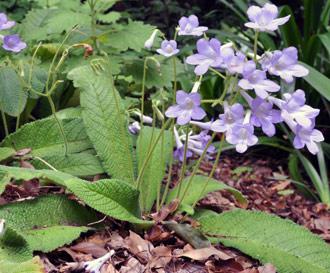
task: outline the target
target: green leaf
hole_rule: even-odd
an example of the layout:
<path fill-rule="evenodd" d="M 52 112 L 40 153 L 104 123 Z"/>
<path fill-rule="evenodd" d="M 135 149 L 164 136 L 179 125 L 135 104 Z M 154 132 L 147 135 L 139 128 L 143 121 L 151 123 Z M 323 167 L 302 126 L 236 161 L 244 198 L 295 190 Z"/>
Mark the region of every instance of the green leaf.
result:
<path fill-rule="evenodd" d="M 69 189 L 82 200 L 91 207 L 105 214 L 120 220 L 127 221 L 134 223 L 144 223 L 147 221 L 140 219 L 139 204 L 139 192 L 129 184 L 117 179 L 108 179 L 100 180 L 95 183 L 81 182 L 76 179 L 65 181 Z"/>
<path fill-rule="evenodd" d="M 110 12 L 106 14 L 98 14 L 97 19 L 105 23 L 109 23 L 107 24 L 113 23 L 119 20 L 121 16 L 122 15 L 118 12 Z"/>
<path fill-rule="evenodd" d="M 54 155 L 64 155 L 65 151 L 63 139 L 57 123 L 53 117 L 48 118 L 29 123 L 23 126 L 14 133 L 10 134 L 1 144 L 2 147 L 11 147 L 18 151 L 25 148 L 32 148 L 31 154 L 35 156 L 41 156 L 39 157 Z M 82 119 L 64 119 L 62 122 L 68 142 L 68 154 L 77 153 L 92 148 L 92 145 L 85 131 Z"/>
<path fill-rule="evenodd" d="M 11 116 L 16 117 L 24 110 L 26 104 L 27 98 L 27 94 L 23 90 L 19 77 L 14 69 L 9 67 L 0 67 L 0 108 L 6 113 Z"/>
<path fill-rule="evenodd" d="M 330 79 L 328 78 L 324 75 L 316 70 L 312 67 L 304 63 L 299 63 L 301 64 L 309 70 L 309 74 L 303 78 L 303 79 L 307 82 L 319 93 L 325 98 L 329 101 L 330 99 Z"/>
<path fill-rule="evenodd" d="M 327 50 L 329 57 L 330 55 L 330 31 L 326 33 L 318 36 L 326 50 Z"/>
<path fill-rule="evenodd" d="M 5 147 L 0 147 L 0 161 L 6 160 L 7 159 L 15 155 L 16 153 L 16 152 L 13 148 Z"/>
<path fill-rule="evenodd" d="M 37 256 L 32 259 L 21 263 L 17 263 L 9 262 L 4 260 L 0 260 L 0 273 L 44 273 L 45 269 L 42 262 L 38 256 Z"/>
<path fill-rule="evenodd" d="M 286 5 L 280 9 L 279 17 L 283 17 L 288 15 L 292 15 L 291 16 L 288 22 L 280 27 L 280 31 L 284 44 L 285 47 L 294 46 L 298 48 L 300 47 L 301 43 L 301 35 L 299 29 L 295 20 L 295 17 L 292 10 L 290 6 Z"/>
<path fill-rule="evenodd" d="M 165 131 L 163 136 L 162 136 L 153 152 L 148 164 L 146 166 L 140 188 L 140 193 L 141 207 L 143 211 L 150 211 L 155 201 L 157 196 L 157 192 L 160 186 L 165 175 L 166 167 L 172 153 L 171 148 L 171 134 L 167 131 Z M 154 128 L 154 130 L 150 127 L 145 126 L 141 131 L 138 138 L 137 143 L 137 151 L 139 170 L 140 171 L 142 166 L 146 159 L 150 148 L 156 140 L 160 133 L 160 129 Z"/>
<path fill-rule="evenodd" d="M 90 230 L 90 228 L 82 226 L 81 227 L 75 226 L 53 226 L 51 227 L 35 229 L 28 230 L 24 232 L 24 237 L 29 244 L 30 248 L 36 251 L 49 252 L 59 247 L 70 243 L 79 237 L 81 233 L 86 232 Z"/>
<path fill-rule="evenodd" d="M 62 195 L 49 195 L 41 197 L 32 200 L 28 200 L 21 202 L 7 204 L 0 207 L 0 219 L 5 219 L 7 225 L 13 228 L 21 233 L 38 228 L 53 227 L 51 226 L 65 225 L 84 226 L 91 222 L 98 220 L 95 213 Z"/>
<path fill-rule="evenodd" d="M 59 155 L 45 156 L 41 158 L 57 170 L 76 176 L 82 177 L 86 176 L 90 176 L 104 173 L 103 167 L 100 162 L 96 156 L 87 152 L 80 152 L 82 153 L 70 154 L 66 155 L 68 156 Z M 37 169 L 51 169 L 45 163 L 36 159 L 32 161 L 33 166 Z"/>
<path fill-rule="evenodd" d="M 148 66 L 146 74 L 145 86 L 148 88 L 157 87 L 155 88 L 172 87 L 171 83 L 174 78 L 173 64 L 172 64 L 171 60 L 166 60 L 162 63 L 161 60 L 162 58 L 158 58 L 161 63 L 159 68 L 154 62 L 150 61 L 148 62 Z M 135 82 L 142 85 L 143 75 L 143 60 L 139 60 L 134 62 L 126 67 L 126 74 L 132 76 Z M 177 76 L 184 71 L 184 67 L 182 63 L 178 60 L 176 60 Z"/>
<path fill-rule="evenodd" d="M 10 227 L 5 227 L 0 236 L 0 267 L 1 265 L 1 261 L 12 262 L 22 262 L 32 258 L 32 251 L 29 247 L 27 242 L 21 234 L 14 229 Z"/>
<path fill-rule="evenodd" d="M 86 130 L 96 150 L 98 155 L 102 161 L 105 171 L 114 178 L 122 179 L 129 182 L 133 183 L 135 176 L 134 156 L 133 152 L 132 141 L 128 131 L 128 120 L 120 96 L 115 88 L 111 74 L 107 70 L 97 73 L 89 66 L 83 66 L 72 70 L 69 74 L 69 78 L 73 80 L 75 86 L 81 90 L 81 94 L 80 101 L 82 109 L 82 114 Z"/>
<path fill-rule="evenodd" d="M 44 27 L 49 17 L 50 17 L 57 11 L 53 9 L 35 9 L 37 10 L 32 10 L 28 12 L 25 18 L 20 26 L 20 32 L 22 36 L 25 41 L 37 40 L 41 40 L 46 39 L 47 33 L 47 29 L 45 28 Z"/>
<path fill-rule="evenodd" d="M 201 226 L 201 231 L 206 235 L 214 242 L 220 242 L 227 246 L 236 248 L 250 256 L 260 260 L 263 263 L 272 263 L 276 268 L 279 273 L 330 273 L 330 247 L 319 237 L 306 229 L 287 220 L 261 212 L 257 212 L 242 210 L 239 209 L 216 215 L 210 215 L 199 218 Z"/>
<path fill-rule="evenodd" d="M 143 47 L 145 42 L 150 36 L 155 27 L 144 23 L 139 21 L 133 21 L 129 20 L 128 24 L 126 25 L 120 30 L 116 32 L 113 32 L 107 35 L 105 43 L 106 44 L 111 46 L 122 51 L 127 51 L 125 50 L 131 49 L 140 52 Z"/>
<path fill-rule="evenodd" d="M 134 188 L 125 182 L 120 180 L 114 179 L 99 180 L 98 182 L 94 183 L 89 182 L 58 171 L 46 170 L 38 170 L 10 167 L 0 165 L 0 177 L 4 174 L 11 179 L 12 178 L 19 180 L 28 180 L 36 178 L 52 182 L 61 186 L 67 187 L 67 189 L 79 197 L 84 202 L 91 207 L 105 214 L 120 220 L 127 221 L 134 223 L 148 224 L 150 222 L 139 219 L 139 192 Z"/>
<path fill-rule="evenodd" d="M 187 205 L 192 205 L 196 202 L 204 197 L 209 193 L 215 191 L 222 190 L 226 190 L 233 194 L 236 199 L 243 207 L 247 207 L 247 199 L 243 196 L 241 192 L 223 183 L 212 178 L 209 180 L 207 176 L 195 175 L 192 179 L 190 186 L 190 189 L 181 202 Z M 179 188 L 177 185 L 168 195 L 167 198 L 167 203 L 170 203 L 177 195 Z M 189 184 L 190 177 L 186 177 L 182 182 L 181 188 L 181 192 L 179 198 L 181 199 L 183 194 L 188 186 Z M 206 186 L 207 180 L 208 184 Z M 204 187 L 205 189 L 203 193 Z"/>

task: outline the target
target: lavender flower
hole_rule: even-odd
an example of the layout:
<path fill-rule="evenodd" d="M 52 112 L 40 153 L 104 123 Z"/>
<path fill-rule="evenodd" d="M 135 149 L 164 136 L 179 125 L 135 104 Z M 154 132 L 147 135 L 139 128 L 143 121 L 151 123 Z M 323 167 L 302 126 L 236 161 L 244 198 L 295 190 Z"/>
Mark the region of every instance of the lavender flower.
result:
<path fill-rule="evenodd" d="M 198 53 L 188 57 L 186 61 L 189 64 L 193 65 L 197 65 L 194 71 L 196 75 L 202 75 L 206 73 L 210 66 L 211 67 L 218 67 L 222 64 L 221 51 L 221 44 L 217 39 L 213 38 L 209 41 L 205 39 L 199 39 L 196 44 Z"/>
<path fill-rule="evenodd" d="M 271 75 L 275 75 L 280 77 L 288 83 L 290 83 L 293 81 L 293 77 L 303 77 L 309 74 L 309 70 L 302 66 L 298 64 L 298 53 L 296 47 L 290 47 L 281 51 L 277 50 L 272 53 L 266 53 L 261 59 L 262 68 L 268 71 Z"/>
<path fill-rule="evenodd" d="M 243 53 L 239 52 L 238 51 L 235 55 L 234 51 L 232 54 L 229 54 L 222 59 L 224 59 L 225 67 L 231 75 L 232 74 L 241 74 L 243 73 L 243 69 L 246 62 L 246 57 Z"/>
<path fill-rule="evenodd" d="M 258 142 L 258 138 L 254 135 L 254 128 L 252 125 L 248 124 L 235 124 L 232 130 L 228 131 L 226 135 L 226 140 L 227 142 L 236 146 L 236 151 L 240 153 L 244 153 L 247 149 L 249 145 L 250 146 L 254 145 Z"/>
<path fill-rule="evenodd" d="M 278 8 L 274 5 L 266 3 L 262 8 L 261 8 L 257 6 L 251 6 L 247 11 L 248 17 L 251 21 L 245 24 L 246 27 L 250 28 L 255 29 L 262 32 L 269 31 L 273 31 L 277 30 L 279 26 L 284 24 L 290 19 L 290 15 L 281 18 L 277 18 L 278 14 Z"/>
<path fill-rule="evenodd" d="M 190 124 L 195 125 L 204 130 L 211 130 L 212 123 L 213 123 L 212 121 L 206 122 L 190 121 Z"/>
<path fill-rule="evenodd" d="M 201 101 L 201 99 L 200 94 L 196 93 L 191 93 L 189 94 L 181 90 L 179 90 L 176 94 L 176 100 L 177 104 L 173 106 L 170 106 L 165 113 L 166 116 L 172 118 L 177 118 L 177 124 L 182 125 L 189 123 L 191 119 L 198 120 L 199 120 L 203 119 L 206 115 L 205 111 L 200 107 Z"/>
<path fill-rule="evenodd" d="M 188 140 L 188 148 L 196 154 L 201 156 L 211 138 L 210 134 L 209 136 L 207 130 L 203 130 L 205 131 L 201 131 L 198 135 L 190 136 Z M 210 145 L 207 150 L 207 157 L 208 155 L 209 154 L 213 154 L 216 152 L 216 148 L 212 145 Z"/>
<path fill-rule="evenodd" d="M 139 122 L 136 121 L 134 122 L 128 126 L 129 132 L 134 135 L 138 134 L 141 129 Z"/>
<path fill-rule="evenodd" d="M 200 26 L 199 27 L 199 22 L 197 16 L 193 15 L 191 15 L 187 18 L 188 17 L 182 17 L 179 21 L 179 30 L 178 35 L 186 35 L 199 36 L 203 35 L 204 32 L 208 30 L 208 27 Z"/>
<path fill-rule="evenodd" d="M 305 128 L 310 128 L 313 123 L 313 119 L 319 114 L 320 110 L 313 108 L 310 106 L 305 104 L 306 100 L 304 91 L 299 89 L 292 94 L 287 93 L 283 95 L 284 100 L 275 99 L 271 99 L 281 110 L 281 114 L 284 120 L 288 123 L 288 119 L 296 123 Z"/>
<path fill-rule="evenodd" d="M 217 132 L 225 132 L 231 130 L 234 125 L 238 123 L 242 123 L 242 122 L 244 118 L 244 109 L 242 105 L 238 103 L 233 104 L 235 105 L 230 106 L 229 107 L 227 103 L 224 103 L 224 114 L 219 115 L 219 119 L 213 122 L 211 126 L 211 130 Z"/>
<path fill-rule="evenodd" d="M 2 46 L 5 50 L 10 51 L 17 53 L 24 49 L 27 46 L 25 42 L 21 41 L 20 37 L 16 34 L 12 35 L 7 35 L 3 37 L 3 44 Z"/>
<path fill-rule="evenodd" d="M 311 127 L 312 128 L 305 128 L 299 125 L 297 125 L 295 129 L 295 133 L 296 135 L 294 139 L 293 144 L 296 149 L 300 149 L 306 146 L 309 151 L 313 154 L 317 154 L 319 152 L 319 148 L 315 142 L 319 142 L 324 141 L 324 138 L 322 133 L 318 130 Z"/>
<path fill-rule="evenodd" d="M 256 68 L 256 64 L 252 61 L 248 61 L 245 65 L 243 71 L 243 79 L 241 79 L 238 83 L 239 87 L 240 87 L 245 90 L 249 90 L 254 89 L 256 94 L 261 98 L 264 99 L 269 96 L 267 92 L 276 92 L 280 90 L 280 86 L 274 82 L 266 78 L 266 73 L 265 71 L 257 70 Z"/>
<path fill-rule="evenodd" d="M 180 51 L 177 49 L 177 45 L 176 41 L 172 40 L 163 40 L 161 44 L 161 48 L 156 50 L 158 53 L 166 57 L 170 57 L 177 54 Z"/>
<path fill-rule="evenodd" d="M 184 160 L 184 149 L 185 151 L 184 145 L 181 140 L 177 131 L 175 127 L 174 128 L 174 135 L 176 144 L 176 148 L 174 151 L 173 155 L 175 159 L 180 161 L 183 162 Z M 189 158 L 193 156 L 193 154 L 188 148 L 188 146 L 187 145 L 186 158 Z M 188 140 L 189 142 L 189 138 L 188 136 Z M 185 136 L 184 138 L 186 138 Z"/>
<path fill-rule="evenodd" d="M 251 110 L 252 112 L 250 121 L 253 126 L 257 127 L 261 127 L 263 132 L 268 136 L 270 137 L 275 135 L 275 128 L 274 124 L 277 123 L 282 122 L 283 120 L 281 116 L 281 111 L 273 109 L 273 104 L 262 99 L 258 97 L 254 99 L 253 99 L 251 103 Z"/>
<path fill-rule="evenodd" d="M 0 30 L 5 30 L 10 28 L 14 26 L 17 23 L 14 21 L 9 21 L 6 14 L 4 13 L 0 13 Z"/>

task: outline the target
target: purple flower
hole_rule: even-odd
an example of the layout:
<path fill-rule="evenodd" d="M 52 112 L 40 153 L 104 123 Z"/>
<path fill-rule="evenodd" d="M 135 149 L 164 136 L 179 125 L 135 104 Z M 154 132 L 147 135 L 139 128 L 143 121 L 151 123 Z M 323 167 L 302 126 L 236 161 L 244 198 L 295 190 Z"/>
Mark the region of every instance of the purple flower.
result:
<path fill-rule="evenodd" d="M 254 99 L 253 99 L 250 106 L 251 106 L 251 110 L 252 112 L 250 121 L 253 126 L 257 127 L 261 127 L 263 132 L 268 136 L 270 137 L 275 135 L 275 128 L 274 123 L 278 123 L 284 120 L 282 119 L 281 115 L 281 111 L 273 109 L 273 104 L 262 99 L 258 97 Z"/>
<path fill-rule="evenodd" d="M 295 129 L 295 133 L 296 135 L 294 139 L 293 144 L 296 149 L 300 149 L 304 147 L 306 145 L 307 149 L 313 154 L 317 154 L 319 150 L 317 144 L 314 142 L 319 142 L 324 141 L 324 138 L 322 133 L 318 130 L 311 127 L 312 128 L 305 128 L 299 125 L 297 125 Z"/>
<path fill-rule="evenodd" d="M 177 45 L 176 41 L 172 40 L 168 41 L 169 40 L 163 40 L 161 44 L 161 48 L 156 50 L 158 53 L 166 57 L 170 57 L 177 54 L 180 51 L 177 49 Z"/>
<path fill-rule="evenodd" d="M 254 89 L 256 94 L 261 98 L 264 99 L 269 96 L 267 92 L 276 92 L 280 90 L 280 86 L 274 82 L 266 78 L 266 72 L 261 70 L 257 70 L 256 68 L 256 64 L 252 61 L 248 61 L 244 66 L 243 71 L 243 79 L 241 79 L 238 83 L 239 87 L 240 87 L 245 90 L 249 90 Z"/>
<path fill-rule="evenodd" d="M 201 155 L 202 155 L 203 152 L 211 138 L 210 134 L 209 136 L 207 130 L 205 130 L 201 132 L 199 133 L 201 134 L 190 136 L 188 142 L 188 148 L 196 154 Z M 215 153 L 216 150 L 214 146 L 212 145 L 210 145 L 207 150 L 208 155 L 209 154 L 211 154 Z"/>
<path fill-rule="evenodd" d="M 193 15 L 191 15 L 187 18 L 188 17 L 182 17 L 179 21 L 179 30 L 178 35 L 186 35 L 199 36 L 203 35 L 204 32 L 208 30 L 208 28 L 203 26 L 199 26 L 199 22 L 197 16 Z"/>
<path fill-rule="evenodd" d="M 179 148 L 174 149 L 173 155 L 175 159 L 180 161 L 183 162 L 184 158 L 184 146 L 183 146 Z M 188 149 L 187 148 L 186 157 L 187 159 L 192 157 L 193 155 L 192 151 L 191 151 Z"/>
<path fill-rule="evenodd" d="M 198 53 L 188 57 L 186 61 L 189 64 L 193 65 L 197 65 L 194 71 L 196 75 L 202 75 L 206 73 L 210 66 L 211 67 L 218 67 L 222 64 L 221 51 L 221 44 L 217 39 L 213 38 L 209 41 L 205 39 L 199 39 L 197 42 L 197 51 Z"/>
<path fill-rule="evenodd" d="M 223 57 L 224 61 L 225 67 L 231 75 L 232 74 L 237 74 L 235 73 L 241 74 L 243 73 L 243 69 L 246 62 L 246 57 L 243 53 L 239 52 L 238 51 L 235 55 L 234 51 L 233 53 Z"/>
<path fill-rule="evenodd" d="M 16 24 L 15 21 L 9 21 L 6 14 L 4 13 L 0 13 L 0 30 L 4 30 L 8 29 L 12 27 Z"/>
<path fill-rule="evenodd" d="M 24 49 L 27 46 L 25 42 L 21 41 L 20 37 L 19 36 L 15 34 L 16 35 L 8 35 L 4 36 L 3 40 L 3 44 L 2 46 L 5 50 L 10 51 L 17 53 Z"/>
<path fill-rule="evenodd" d="M 242 122 L 244 118 L 244 109 L 242 105 L 238 103 L 236 103 L 232 106 L 228 106 L 225 102 L 224 107 L 224 114 L 219 115 L 219 119 L 213 122 L 211 126 L 211 130 L 217 132 L 225 132 L 231 130 L 234 125 L 238 123 L 242 123 Z"/>
<path fill-rule="evenodd" d="M 236 124 L 232 129 L 226 133 L 226 140 L 227 142 L 236 146 L 236 151 L 240 153 L 244 153 L 247 149 L 249 145 L 250 146 L 254 145 L 258 142 L 258 138 L 254 135 L 254 128 L 252 125 L 248 124 Z"/>
<path fill-rule="evenodd" d="M 138 134 L 141 129 L 139 122 L 136 121 L 134 122 L 128 126 L 128 129 L 130 133 L 134 135 Z"/>
<path fill-rule="evenodd" d="M 206 122 L 190 121 L 190 125 L 191 124 L 195 125 L 204 130 L 211 130 L 212 122 L 213 121 Z"/>
<path fill-rule="evenodd" d="M 281 109 L 281 114 L 283 118 L 287 123 L 291 121 L 296 123 L 305 128 L 310 128 L 313 123 L 313 119 L 319 114 L 320 110 L 313 108 L 309 105 L 305 105 L 306 100 L 304 91 L 299 89 L 292 94 L 287 93 L 283 95 L 284 100 L 273 100 L 276 105 Z"/>
<path fill-rule="evenodd" d="M 261 8 L 257 6 L 251 6 L 247 11 L 248 18 L 250 19 L 250 22 L 246 23 L 245 24 L 246 27 L 255 29 L 262 32 L 269 31 L 273 31 L 277 30 L 279 26 L 284 24 L 290 19 L 290 15 L 281 18 L 277 18 L 278 14 L 278 8 L 274 5 L 266 3 L 262 8 Z"/>
<path fill-rule="evenodd" d="M 165 113 L 166 116 L 172 118 L 177 118 L 177 124 L 182 125 L 189 123 L 191 119 L 198 120 L 199 120 L 203 119 L 206 115 L 205 111 L 200 107 L 201 101 L 201 99 L 200 94 L 196 93 L 187 93 L 181 90 L 179 90 L 176 94 L 176 100 L 177 104 L 173 106 L 170 106 Z"/>
<path fill-rule="evenodd" d="M 293 77 L 303 77 L 309 74 L 309 70 L 302 66 L 298 64 L 298 53 L 296 47 L 290 47 L 281 51 L 277 50 L 272 53 L 265 54 L 261 60 L 262 67 L 264 70 L 268 70 L 269 73 L 280 77 L 287 82 L 290 83 L 293 81 Z"/>

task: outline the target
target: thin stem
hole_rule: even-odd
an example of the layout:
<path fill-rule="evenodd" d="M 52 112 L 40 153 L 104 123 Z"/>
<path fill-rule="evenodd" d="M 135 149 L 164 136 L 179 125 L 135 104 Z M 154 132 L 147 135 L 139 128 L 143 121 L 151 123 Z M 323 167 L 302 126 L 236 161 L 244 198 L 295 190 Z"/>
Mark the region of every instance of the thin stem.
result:
<path fill-rule="evenodd" d="M 211 67 L 208 68 L 223 79 L 226 79 L 226 76 L 221 73 L 215 69 Z"/>
<path fill-rule="evenodd" d="M 177 74 L 176 67 L 176 60 L 174 56 L 172 59 L 173 60 L 173 64 L 174 80 L 173 90 L 174 96 L 174 101 L 175 99 L 175 94 L 177 90 L 177 81 L 176 72 Z"/>
<path fill-rule="evenodd" d="M 50 168 L 51 169 L 55 171 L 59 171 L 49 163 L 40 157 L 36 156 L 31 157 L 40 161 Z"/>
<path fill-rule="evenodd" d="M 185 145 L 184 148 L 184 155 L 181 170 L 180 177 L 178 183 L 178 190 L 176 198 L 178 198 L 180 195 L 182 187 L 182 181 L 184 177 L 186 171 L 187 157 L 188 146 L 189 136 L 189 126 L 186 131 Z"/>
<path fill-rule="evenodd" d="M 160 203 L 161 187 L 162 183 L 161 182 L 158 184 L 157 191 L 157 196 L 156 203 L 157 213 L 160 208 Z M 160 166 L 162 166 L 163 168 L 164 162 L 164 134 L 162 134 L 161 141 L 161 149 L 160 154 L 161 158 L 161 162 Z M 162 104 L 162 113 L 164 116 L 164 104 Z M 162 126 L 164 126 L 164 119 L 162 119 Z M 166 165 L 164 168 L 164 175 L 166 170 Z"/>
<path fill-rule="evenodd" d="M 47 98 L 50 105 L 53 116 L 57 123 L 61 133 L 62 137 L 64 141 L 65 152 L 65 156 L 67 156 L 68 150 L 68 144 L 67 137 L 66 137 L 62 123 L 58 118 L 56 115 L 56 110 L 55 105 L 50 95 L 48 95 Z"/>
<path fill-rule="evenodd" d="M 213 176 L 216 169 L 218 165 L 219 161 L 222 151 L 224 140 L 224 135 L 225 137 L 224 133 L 221 138 L 221 139 L 217 155 L 211 171 L 206 182 L 205 183 L 203 188 L 198 199 L 196 199 L 196 200 L 192 207 L 194 208 L 195 207 L 197 203 L 201 198 L 204 194 L 204 193 L 207 188 L 209 182 Z"/>
<path fill-rule="evenodd" d="M 1 110 L 1 114 L 3 122 L 5 132 L 5 136 L 8 136 L 9 134 L 9 132 L 7 123 L 6 116 L 3 110 Z"/>
<path fill-rule="evenodd" d="M 162 127 L 159 134 L 154 142 L 152 147 L 147 155 L 146 159 L 144 161 L 138 176 L 136 181 L 137 189 L 139 189 L 142 179 L 143 176 L 146 168 L 151 158 L 152 154 L 158 143 L 160 139 L 162 134 L 164 133 L 165 129 L 171 121 L 171 119 L 168 119 L 164 125 Z"/>
<path fill-rule="evenodd" d="M 255 32 L 254 45 L 254 62 L 257 63 L 257 51 L 258 41 L 259 31 L 257 31 Z"/>
<path fill-rule="evenodd" d="M 169 191 L 169 187 L 171 182 L 173 166 L 173 156 L 174 138 L 174 122 L 173 120 L 171 127 L 172 134 L 171 135 L 171 155 L 169 163 L 169 168 L 166 185 L 165 184 L 165 189 L 162 198 L 159 208 L 160 209 L 163 205 L 166 199 L 167 195 Z"/>
<path fill-rule="evenodd" d="M 146 57 L 144 61 L 143 70 L 142 87 L 141 94 L 142 92 L 141 103 L 141 113 L 143 117 L 144 114 L 144 108 L 145 92 L 145 87 L 146 75 L 147 67 L 148 57 Z M 141 130 L 142 132 L 143 126 L 143 120 L 141 116 L 140 124 Z"/>
<path fill-rule="evenodd" d="M 211 139 L 208 142 L 202 153 L 202 154 L 196 164 L 191 175 L 190 176 L 187 186 L 185 189 L 184 193 L 183 194 L 181 198 L 180 196 L 180 201 L 179 206 L 181 203 L 184 199 L 192 183 L 193 179 L 193 178 L 196 174 L 200 166 L 200 165 L 206 154 L 208 149 L 212 143 L 213 140 L 216 135 L 215 131 L 212 135 Z"/>

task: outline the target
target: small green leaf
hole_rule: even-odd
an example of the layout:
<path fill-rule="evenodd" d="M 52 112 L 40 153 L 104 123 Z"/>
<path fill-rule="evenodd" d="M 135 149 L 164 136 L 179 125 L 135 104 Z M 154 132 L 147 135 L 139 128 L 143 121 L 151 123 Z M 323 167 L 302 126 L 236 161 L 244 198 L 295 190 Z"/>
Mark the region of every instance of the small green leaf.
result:
<path fill-rule="evenodd" d="M 9 67 L 0 67 L 0 109 L 6 113 L 11 116 L 16 117 L 22 112 L 25 107 L 27 99 L 27 94 L 23 90 L 19 77 L 14 69 Z"/>
<path fill-rule="evenodd" d="M 16 152 L 13 148 L 5 147 L 0 147 L 0 161 L 6 160 L 7 159 L 15 155 L 16 153 Z"/>
<path fill-rule="evenodd" d="M 304 63 L 300 63 L 309 70 L 309 74 L 305 77 L 303 79 L 307 82 L 320 94 L 326 99 L 329 101 L 330 99 L 330 79 L 312 67 Z"/>
<path fill-rule="evenodd" d="M 330 247 L 319 237 L 306 229 L 287 220 L 261 212 L 250 211 L 237 209 L 235 210 L 216 215 L 201 216 L 199 219 L 201 230 L 212 242 L 220 242 L 227 246 L 236 248 L 250 256 L 260 260 L 263 263 L 272 263 L 276 268 L 279 273 L 330 273 Z"/>
<path fill-rule="evenodd" d="M 330 31 L 328 32 L 327 32 L 323 34 L 318 36 L 326 50 L 327 50 L 329 57 L 330 55 Z"/>
<path fill-rule="evenodd" d="M 223 183 L 212 178 L 209 180 L 207 176 L 195 175 L 192 179 L 191 183 L 190 188 L 182 201 L 185 205 L 192 205 L 200 199 L 201 199 L 211 192 L 221 190 L 226 190 L 233 194 L 236 199 L 241 205 L 243 207 L 247 207 L 247 202 L 246 198 L 242 194 L 242 193 L 235 189 Z M 168 195 L 166 200 L 167 204 L 176 198 L 179 188 L 177 185 Z M 182 198 L 182 196 L 189 184 L 190 177 L 186 177 L 182 182 L 181 188 L 181 192 L 179 198 Z"/>

